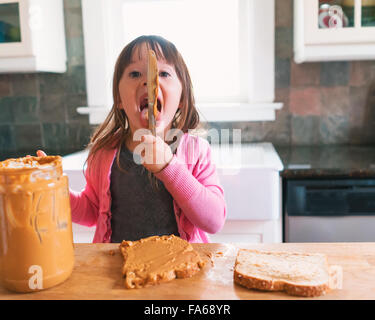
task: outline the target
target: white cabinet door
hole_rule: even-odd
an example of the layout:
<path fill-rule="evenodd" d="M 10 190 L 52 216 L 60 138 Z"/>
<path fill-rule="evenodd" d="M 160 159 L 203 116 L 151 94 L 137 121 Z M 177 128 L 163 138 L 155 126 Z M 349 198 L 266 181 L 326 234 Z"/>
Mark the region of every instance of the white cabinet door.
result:
<path fill-rule="evenodd" d="M 338 44 L 347 43 L 351 44 L 360 43 L 375 43 L 375 27 L 362 26 L 361 21 L 361 17 L 362 7 L 361 0 L 354 2 L 354 23 L 352 28 L 344 24 L 342 27 L 333 27 L 335 25 L 335 21 L 345 21 L 347 17 L 344 11 L 340 11 L 342 7 L 339 4 L 337 7 L 327 11 L 321 9 L 321 15 L 319 15 L 319 0 L 304 0 L 304 10 L 305 44 Z M 323 28 L 319 26 L 319 21 L 323 21 L 320 17 L 326 15 L 328 20 L 332 22 L 332 28 Z M 338 4 L 340 3 L 345 4 L 345 1 L 337 1 Z"/>
<path fill-rule="evenodd" d="M 282 243 L 282 228 L 281 217 L 277 220 L 266 220 L 262 221 L 256 220 L 252 221 L 234 220 L 227 220 L 222 230 L 216 234 L 209 234 L 210 242 L 217 243 Z"/>
<path fill-rule="evenodd" d="M 213 243 L 262 243 L 262 235 L 260 234 L 232 234 L 218 233 L 220 234 L 210 235 L 210 242 Z"/>
<path fill-rule="evenodd" d="M 319 0 L 294 0 L 294 58 L 297 63 L 309 61 L 326 61 L 349 60 L 366 60 L 375 59 L 375 17 L 374 13 L 375 7 L 375 2 L 371 0 L 336 0 L 327 4 L 321 4 Z"/>
<path fill-rule="evenodd" d="M 62 73 L 66 71 L 66 64 L 67 58 L 66 51 L 63 4 L 63 0 L 0 0 L 0 73 L 50 72 Z"/>
<path fill-rule="evenodd" d="M 0 0 L 0 57 L 9 57 L 28 56 L 32 54 L 31 36 L 29 24 L 29 1 L 4 0 Z"/>

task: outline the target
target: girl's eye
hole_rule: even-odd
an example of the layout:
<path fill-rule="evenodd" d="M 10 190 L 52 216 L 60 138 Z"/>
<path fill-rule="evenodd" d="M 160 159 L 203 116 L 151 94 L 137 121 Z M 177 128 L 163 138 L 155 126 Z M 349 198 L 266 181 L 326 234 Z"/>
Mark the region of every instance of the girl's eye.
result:
<path fill-rule="evenodd" d="M 140 72 L 137 71 L 133 71 L 129 73 L 130 78 L 136 78 L 140 77 L 141 73 L 140 75 Z"/>
<path fill-rule="evenodd" d="M 162 77 L 167 77 L 171 75 L 167 72 L 163 71 L 159 73 L 159 76 Z"/>

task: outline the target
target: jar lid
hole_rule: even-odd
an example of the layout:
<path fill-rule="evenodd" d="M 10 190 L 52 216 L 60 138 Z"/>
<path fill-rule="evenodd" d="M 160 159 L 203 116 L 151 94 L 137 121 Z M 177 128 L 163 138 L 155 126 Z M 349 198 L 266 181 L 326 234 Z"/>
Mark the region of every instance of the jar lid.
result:
<path fill-rule="evenodd" d="M 61 167 L 62 161 L 61 156 L 52 156 L 38 157 L 30 156 L 32 157 L 14 158 L 8 159 L 4 161 L 0 162 L 0 173 L 15 173 L 28 171 L 32 171 L 37 169 L 41 170 L 42 169 L 49 169 L 54 168 Z"/>

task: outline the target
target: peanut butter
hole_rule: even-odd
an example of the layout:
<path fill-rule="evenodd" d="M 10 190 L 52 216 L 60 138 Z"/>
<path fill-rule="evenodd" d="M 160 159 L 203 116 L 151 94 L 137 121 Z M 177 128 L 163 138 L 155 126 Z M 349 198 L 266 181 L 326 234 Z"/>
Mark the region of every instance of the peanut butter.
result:
<path fill-rule="evenodd" d="M 72 271 L 74 263 L 74 254 L 70 204 L 67 176 L 62 172 L 62 158 L 58 156 L 49 156 L 45 157 L 30 157 L 15 159 L 9 159 L 0 163 L 0 279 L 4 286 L 11 290 L 22 292 L 30 292 L 37 291 L 51 287 L 60 283 L 68 278 Z"/>
<path fill-rule="evenodd" d="M 120 246 L 120 250 L 124 258 L 123 275 L 125 279 L 124 283 L 126 288 L 140 288 L 148 285 L 152 285 L 172 280 L 175 278 L 183 278 L 190 277 L 199 271 L 204 266 L 205 262 L 187 241 L 173 235 L 168 236 L 155 236 L 135 241 L 123 241 Z"/>

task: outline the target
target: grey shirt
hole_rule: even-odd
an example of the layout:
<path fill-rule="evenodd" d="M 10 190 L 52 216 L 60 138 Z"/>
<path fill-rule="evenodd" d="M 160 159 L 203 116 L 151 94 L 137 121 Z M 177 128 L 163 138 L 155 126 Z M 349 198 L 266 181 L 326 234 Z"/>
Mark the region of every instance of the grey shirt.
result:
<path fill-rule="evenodd" d="M 115 243 L 119 243 L 123 240 L 128 240 L 133 241 L 150 236 L 157 235 L 168 235 L 170 234 L 179 235 L 173 207 L 173 198 L 167 190 L 162 182 L 158 180 L 159 186 L 159 190 L 152 186 L 148 176 L 148 171 L 141 165 L 135 163 L 132 153 L 124 146 L 120 153 L 120 162 L 121 166 L 127 173 L 120 171 L 115 158 L 112 165 L 111 174 L 111 182 L 110 187 L 112 200 L 111 209 L 112 215 L 111 224 L 112 232 L 111 241 Z"/>

